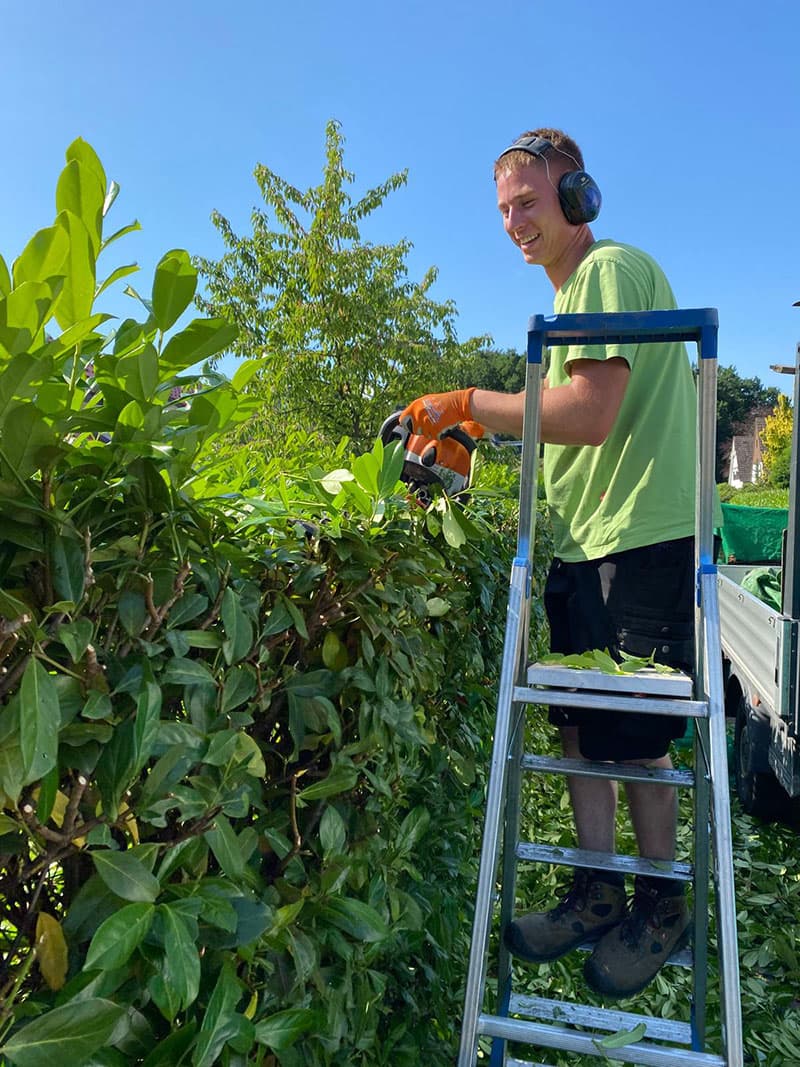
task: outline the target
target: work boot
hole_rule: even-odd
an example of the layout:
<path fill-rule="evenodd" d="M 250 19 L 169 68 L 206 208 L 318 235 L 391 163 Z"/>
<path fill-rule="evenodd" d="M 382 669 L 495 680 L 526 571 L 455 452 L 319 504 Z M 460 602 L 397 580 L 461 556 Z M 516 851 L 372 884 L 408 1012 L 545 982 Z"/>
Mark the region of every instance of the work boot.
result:
<path fill-rule="evenodd" d="M 530 962 L 544 962 L 556 959 L 585 942 L 596 940 L 621 921 L 625 913 L 625 892 L 622 877 L 616 885 L 602 879 L 597 871 L 580 869 L 575 871 L 573 882 L 554 909 L 521 916 L 511 922 L 505 930 L 504 942 L 512 954 Z"/>
<path fill-rule="evenodd" d="M 627 915 L 622 922 L 599 941 L 584 966 L 584 974 L 587 984 L 595 991 L 608 997 L 625 997 L 637 993 L 646 987 L 674 951 L 688 943 L 690 917 L 680 883 L 671 882 L 666 886 L 663 880 L 638 877 L 635 883 L 634 895 Z"/>

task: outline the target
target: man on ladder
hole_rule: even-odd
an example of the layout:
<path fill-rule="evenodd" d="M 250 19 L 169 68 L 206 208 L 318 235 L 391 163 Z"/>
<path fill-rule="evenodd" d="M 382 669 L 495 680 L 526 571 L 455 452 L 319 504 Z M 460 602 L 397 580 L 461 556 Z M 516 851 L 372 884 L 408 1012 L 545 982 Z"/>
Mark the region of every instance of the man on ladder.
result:
<path fill-rule="evenodd" d="M 694 520 L 696 395 L 684 343 L 677 342 L 553 348 L 541 398 L 541 439 L 545 444 L 545 485 L 555 540 L 555 556 L 544 595 L 554 651 L 568 653 L 597 648 L 648 656 L 691 673 L 693 666 Z M 600 191 L 584 169 L 580 147 L 560 130 L 540 129 L 524 134 L 498 157 L 495 167 L 498 203 L 506 232 L 529 264 L 543 266 L 555 289 L 555 313 L 647 311 L 677 307 L 670 287 L 660 267 L 644 252 L 609 240 L 596 241 L 589 226 L 600 209 Z M 685 937 L 690 923 L 681 881 L 637 875 L 631 902 L 627 905 L 621 872 L 578 868 L 561 900 L 549 911 L 517 917 L 503 933 L 510 952 L 530 962 L 553 960 L 587 941 L 597 941 L 583 972 L 590 987 L 607 996 L 627 996 L 645 987 Z M 669 742 L 684 731 L 686 721 L 673 717 L 551 708 L 566 757 L 670 768 Z M 476 422 L 497 432 L 521 433 L 525 396 L 468 389 L 418 398 L 401 414 L 401 422 L 415 433 L 434 439 L 461 422 Z M 674 860 L 677 799 L 673 787 L 628 781 L 626 788 L 640 854 L 652 860 Z M 615 781 L 573 776 L 568 779 L 579 848 L 613 853 L 618 785 Z M 459 446 L 448 438 L 435 444 L 442 457 Z"/>

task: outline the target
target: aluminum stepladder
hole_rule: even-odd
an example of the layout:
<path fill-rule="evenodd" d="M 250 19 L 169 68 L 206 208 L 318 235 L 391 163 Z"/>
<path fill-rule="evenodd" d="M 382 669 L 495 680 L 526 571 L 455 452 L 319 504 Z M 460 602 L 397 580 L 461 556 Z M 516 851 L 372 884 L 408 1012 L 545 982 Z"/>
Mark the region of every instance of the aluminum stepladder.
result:
<path fill-rule="evenodd" d="M 514 1058 L 506 1051 L 508 1042 L 567 1051 L 591 1063 L 604 1057 L 595 1041 L 644 1023 L 647 1029 L 640 1040 L 607 1053 L 614 1060 L 648 1066 L 742 1067 L 742 1031 L 722 669 L 713 542 L 717 350 L 717 310 L 699 309 L 606 314 L 536 315 L 529 320 L 518 542 L 510 579 L 509 600 L 459 1056 L 456 1067 L 473 1067 L 478 1061 L 479 1037 L 492 1038 L 488 1067 L 537 1067 L 535 1063 Z M 527 663 L 539 445 L 542 351 L 549 345 L 596 345 L 671 341 L 695 342 L 698 354 L 696 537 L 695 675 L 639 673 L 626 677 Z M 690 1024 L 581 1004 L 513 994 L 511 957 L 501 942 L 497 964 L 497 994 L 494 1014 L 485 1012 L 489 938 L 494 916 L 501 843 L 503 847 L 500 899 L 500 929 L 513 917 L 517 863 L 523 860 L 678 878 L 694 882 L 692 948 L 670 962 L 691 964 L 693 970 Z M 518 841 L 522 773 L 584 774 L 624 781 L 653 781 L 694 790 L 694 841 L 692 863 L 653 864 L 639 857 L 564 849 Z M 525 713 L 529 704 L 568 706 L 688 716 L 694 724 L 694 771 L 653 769 L 523 754 Z M 720 983 L 722 1055 L 706 1051 L 706 1007 L 710 877 L 714 887 Z"/>

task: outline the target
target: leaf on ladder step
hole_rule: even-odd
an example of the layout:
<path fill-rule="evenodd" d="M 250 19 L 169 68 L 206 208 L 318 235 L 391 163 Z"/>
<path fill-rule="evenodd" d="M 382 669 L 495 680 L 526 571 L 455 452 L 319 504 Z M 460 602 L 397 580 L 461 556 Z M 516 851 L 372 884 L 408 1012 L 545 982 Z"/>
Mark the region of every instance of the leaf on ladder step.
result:
<path fill-rule="evenodd" d="M 630 1030 L 617 1032 L 600 1039 L 594 1039 L 593 1043 L 604 1055 L 608 1049 L 617 1049 L 639 1041 L 646 1035 L 646 1024 L 642 1022 L 638 1024 Z"/>

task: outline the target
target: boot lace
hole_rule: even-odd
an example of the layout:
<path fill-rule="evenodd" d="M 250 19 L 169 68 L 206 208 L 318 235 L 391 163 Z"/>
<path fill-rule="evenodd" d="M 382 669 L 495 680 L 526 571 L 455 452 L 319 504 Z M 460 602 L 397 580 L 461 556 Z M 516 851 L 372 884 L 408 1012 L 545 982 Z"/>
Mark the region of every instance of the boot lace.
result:
<path fill-rule="evenodd" d="M 634 896 L 629 905 L 628 914 L 621 925 L 620 932 L 622 939 L 628 947 L 635 947 L 639 942 L 646 928 L 659 929 L 662 924 L 659 905 L 661 901 L 657 889 L 650 889 L 637 884 L 634 890 Z"/>
<path fill-rule="evenodd" d="M 572 884 L 564 891 L 559 901 L 549 914 L 552 921 L 556 921 L 564 915 L 570 912 L 583 910 L 586 906 L 589 893 L 590 881 L 590 872 L 583 870 L 576 870 Z"/>

